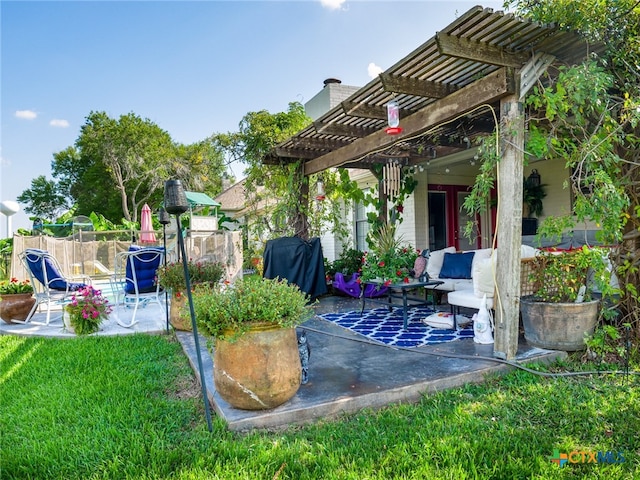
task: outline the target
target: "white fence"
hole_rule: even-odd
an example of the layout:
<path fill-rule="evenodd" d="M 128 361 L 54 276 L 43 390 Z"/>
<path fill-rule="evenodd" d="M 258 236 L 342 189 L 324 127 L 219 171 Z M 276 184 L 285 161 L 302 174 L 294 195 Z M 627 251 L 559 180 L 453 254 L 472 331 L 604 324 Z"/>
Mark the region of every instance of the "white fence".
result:
<path fill-rule="evenodd" d="M 11 276 L 23 280 L 29 277 L 17 256 L 27 248 L 34 248 L 46 250 L 56 257 L 66 275 L 87 275 L 93 278 L 104 278 L 112 275 L 116 253 L 128 250 L 132 242 L 121 238 L 133 238 L 130 234 L 123 235 L 123 232 L 83 232 L 82 235 L 76 235 L 64 238 L 57 238 L 46 236 L 28 236 L 14 235 L 11 268 Z M 184 239 L 188 259 L 219 261 L 225 266 L 227 279 L 231 281 L 242 277 L 242 267 L 243 259 L 241 234 L 240 232 L 218 231 L 199 232 L 188 231 Z M 175 231 L 167 231 L 166 242 L 168 262 L 179 260 L 178 251 L 177 236 Z M 162 232 L 156 232 L 157 242 L 143 245 L 164 246 Z"/>

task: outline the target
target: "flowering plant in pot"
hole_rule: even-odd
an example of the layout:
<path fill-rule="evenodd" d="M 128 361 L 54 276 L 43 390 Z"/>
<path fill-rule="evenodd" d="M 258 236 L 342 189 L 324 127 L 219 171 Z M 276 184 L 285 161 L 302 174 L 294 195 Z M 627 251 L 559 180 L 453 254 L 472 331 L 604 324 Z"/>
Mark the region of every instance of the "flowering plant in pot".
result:
<path fill-rule="evenodd" d="M 534 346 L 544 348 L 573 351 L 585 348 L 585 336 L 592 335 L 604 305 L 595 294 L 597 290 L 605 298 L 615 293 L 615 289 L 611 284 L 611 273 L 605 249 L 585 247 L 565 252 L 549 252 L 538 255 L 531 264 L 532 272 L 529 276 L 534 288 L 534 295 L 521 297 L 522 317 L 526 340 Z"/>
<path fill-rule="evenodd" d="M 395 238 L 395 228 L 387 223 L 379 228 L 370 238 L 371 249 L 363 255 L 361 268 L 362 274 L 359 280 L 363 282 L 376 281 L 382 281 L 385 286 L 395 283 L 409 283 L 412 277 L 411 270 L 420 251 L 409 246 L 401 244 L 401 239 Z"/>
<path fill-rule="evenodd" d="M 0 282 L 0 298 L 4 295 L 21 294 L 32 294 L 34 290 L 29 280 L 20 281 L 16 278 L 12 278 L 8 281 L 4 281 Z"/>
<path fill-rule="evenodd" d="M 214 381 L 218 394 L 234 408 L 253 410 L 273 408 L 287 401 L 295 395 L 301 383 L 302 372 L 295 327 L 313 314 L 306 294 L 295 285 L 279 279 L 250 278 L 236 281 L 233 285 L 197 286 L 193 296 L 193 304 L 198 324 L 205 333 L 214 337 Z"/>
<path fill-rule="evenodd" d="M 64 307 L 66 316 L 65 325 L 72 328 L 79 335 L 95 333 L 98 330 L 102 322 L 107 319 L 112 310 L 107 298 L 103 296 L 101 291 L 93 288 L 89 285 L 80 289 L 73 294 L 71 298 L 71 302 Z"/>
<path fill-rule="evenodd" d="M 34 290 L 29 280 L 20 281 L 16 278 L 12 278 L 8 281 L 4 281 L 0 282 L 0 318 L 8 323 L 13 323 L 14 320 L 21 321 L 26 320 L 34 305 L 36 300 L 32 295 Z"/>

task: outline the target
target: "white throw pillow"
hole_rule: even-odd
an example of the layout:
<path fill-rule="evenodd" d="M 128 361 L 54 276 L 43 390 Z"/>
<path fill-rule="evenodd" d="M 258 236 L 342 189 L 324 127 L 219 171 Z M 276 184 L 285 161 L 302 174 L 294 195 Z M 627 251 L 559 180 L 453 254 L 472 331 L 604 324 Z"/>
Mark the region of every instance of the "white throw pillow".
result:
<path fill-rule="evenodd" d="M 422 323 L 431 327 L 441 329 L 453 329 L 454 323 L 454 316 L 452 313 L 442 312 L 436 312 L 422 319 Z M 465 326 L 471 323 L 472 320 L 467 316 L 457 314 L 455 318 L 457 326 Z"/>
<path fill-rule="evenodd" d="M 493 251 L 490 247 L 485 249 L 480 249 L 473 251 L 475 252 L 472 264 L 472 277 L 473 275 L 473 271 L 477 263 L 483 260 L 491 257 Z"/>
<path fill-rule="evenodd" d="M 427 272 L 430 278 L 438 278 L 441 269 L 444 261 L 444 257 L 445 253 L 455 253 L 456 251 L 455 247 L 451 246 L 444 249 L 431 252 L 429 258 L 427 268 Z"/>
<path fill-rule="evenodd" d="M 474 264 L 472 275 L 473 281 L 474 295 L 479 298 L 482 298 L 485 294 L 488 297 L 493 297 L 495 292 L 494 275 L 495 263 L 495 257 L 488 257 L 490 258 L 485 258 Z"/>

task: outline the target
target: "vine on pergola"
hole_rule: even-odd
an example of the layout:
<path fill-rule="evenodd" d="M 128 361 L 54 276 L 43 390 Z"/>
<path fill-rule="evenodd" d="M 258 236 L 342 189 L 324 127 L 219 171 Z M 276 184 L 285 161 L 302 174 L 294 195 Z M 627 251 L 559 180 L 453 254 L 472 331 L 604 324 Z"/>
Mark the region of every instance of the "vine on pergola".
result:
<path fill-rule="evenodd" d="M 572 212 L 563 216 L 545 218 L 540 227 L 538 235 L 552 237 L 587 221 L 594 222 L 600 230 L 598 241 L 616 246 L 611 256 L 620 285 L 620 303 L 610 313 L 615 313 L 616 325 L 632 327 L 636 339 L 640 338 L 640 299 L 638 289 L 640 282 L 640 72 L 640 2 L 633 0 L 609 1 L 543 0 L 535 2 L 514 1 L 520 15 L 542 22 L 554 22 L 580 32 L 588 38 L 605 42 L 606 52 L 600 57 L 593 56 L 580 65 L 550 68 L 525 100 L 527 133 L 524 158 L 541 158 L 562 162 L 571 173 L 565 187 L 572 190 Z M 494 172 L 500 157 L 500 149 L 496 147 L 496 136 L 484 138 L 480 147 L 481 171 L 465 206 L 471 213 L 483 209 L 495 181 Z"/>

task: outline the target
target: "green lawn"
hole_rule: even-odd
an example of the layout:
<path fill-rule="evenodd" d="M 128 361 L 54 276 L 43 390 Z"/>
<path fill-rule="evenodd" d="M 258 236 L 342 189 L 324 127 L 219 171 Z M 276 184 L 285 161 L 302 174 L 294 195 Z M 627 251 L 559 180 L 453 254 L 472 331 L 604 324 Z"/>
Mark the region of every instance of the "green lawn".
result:
<path fill-rule="evenodd" d="M 428 478 L 457 479 L 640 478 L 640 377 L 604 376 L 590 377 L 546 378 L 522 371 L 426 397 L 419 404 L 393 406 L 377 412 L 365 411 L 353 416 L 275 432 L 232 433 L 214 416 L 213 433 L 208 432 L 199 388 L 178 343 L 170 336 L 135 336 L 58 339 L 0 336 L 0 479 L 217 479 L 349 479 Z M 559 453 L 586 452 L 585 459 L 598 452 L 621 452 L 625 461 L 616 464 L 572 463 L 560 468 L 549 460 L 556 449 Z M 571 460 L 582 459 L 576 453 Z"/>

